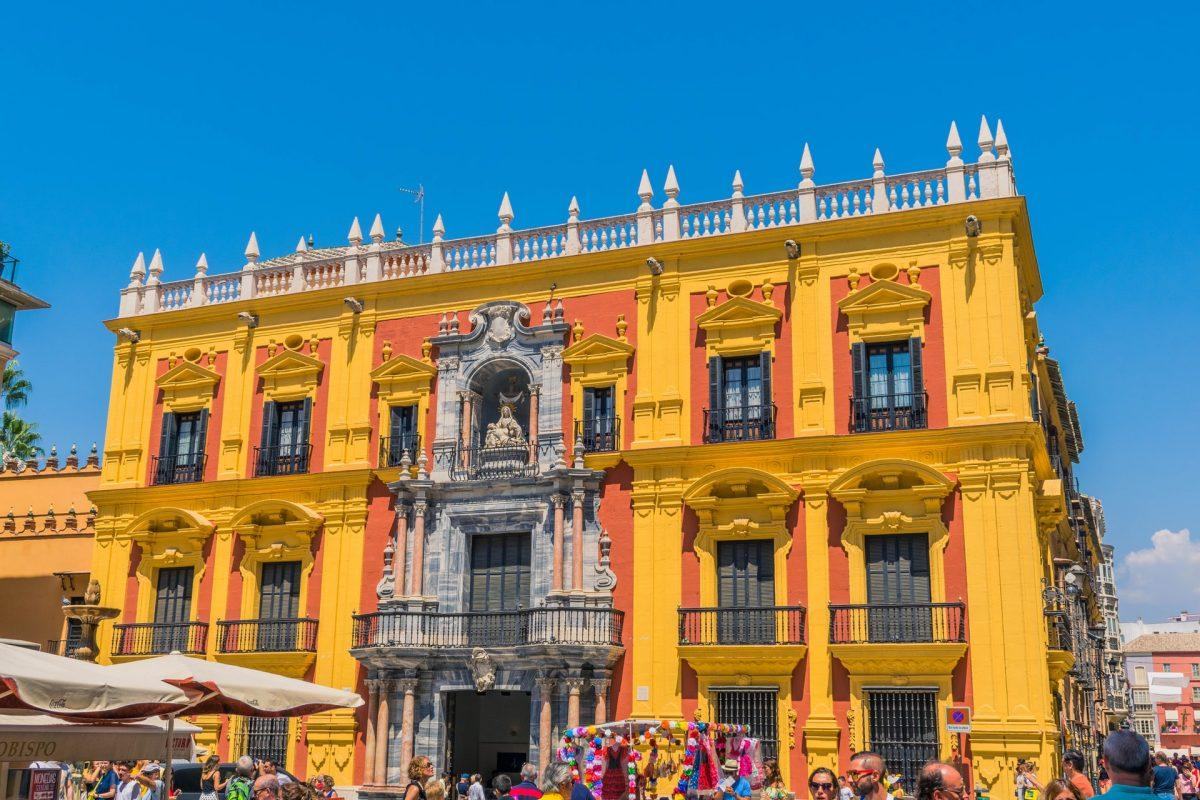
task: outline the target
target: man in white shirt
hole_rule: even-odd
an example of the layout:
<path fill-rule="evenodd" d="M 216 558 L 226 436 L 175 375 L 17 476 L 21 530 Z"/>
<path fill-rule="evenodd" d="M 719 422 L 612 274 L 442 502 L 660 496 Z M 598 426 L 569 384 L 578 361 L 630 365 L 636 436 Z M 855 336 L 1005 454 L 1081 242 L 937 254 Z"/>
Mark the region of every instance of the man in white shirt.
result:
<path fill-rule="evenodd" d="M 116 796 L 116 800 L 137 800 L 140 790 L 140 785 L 132 776 L 129 762 L 117 762 L 116 767 L 118 779 L 118 787 Z"/>

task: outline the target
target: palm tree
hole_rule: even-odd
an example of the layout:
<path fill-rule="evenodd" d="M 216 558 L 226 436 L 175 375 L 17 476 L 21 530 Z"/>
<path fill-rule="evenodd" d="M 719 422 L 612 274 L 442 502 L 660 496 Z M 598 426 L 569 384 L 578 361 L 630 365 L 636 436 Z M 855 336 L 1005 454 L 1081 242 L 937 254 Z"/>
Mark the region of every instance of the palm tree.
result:
<path fill-rule="evenodd" d="M 10 457 L 23 461 L 43 454 L 44 450 L 40 445 L 40 435 L 37 431 L 37 425 L 24 420 L 11 411 L 4 411 L 0 421 L 0 451 L 6 458 Z"/>
<path fill-rule="evenodd" d="M 32 384 L 24 375 L 23 371 L 19 366 L 18 362 L 14 361 L 5 366 L 0 383 L 0 393 L 3 397 L 5 409 L 12 410 L 26 405 L 32 390 Z"/>

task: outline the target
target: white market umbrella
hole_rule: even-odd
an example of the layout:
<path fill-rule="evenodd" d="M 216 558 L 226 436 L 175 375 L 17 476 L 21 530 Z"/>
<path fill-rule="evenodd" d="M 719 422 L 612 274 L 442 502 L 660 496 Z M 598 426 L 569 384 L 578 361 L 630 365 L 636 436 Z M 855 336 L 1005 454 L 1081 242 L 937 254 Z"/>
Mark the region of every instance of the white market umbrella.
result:
<path fill-rule="evenodd" d="M 123 723 L 78 723 L 38 714 L 0 715 L 0 762 L 50 760 L 66 762 L 102 759 L 129 760 L 153 758 L 161 754 L 168 721 L 157 716 L 139 722 Z M 173 734 L 172 749 L 192 756 L 195 736 L 202 729 L 185 721 L 178 721 Z"/>
<path fill-rule="evenodd" d="M 73 720 L 102 720 L 112 722 L 141 719 L 152 716 L 177 713 L 189 706 L 189 696 L 181 688 L 156 681 L 147 682 L 116 672 L 112 668 L 19 647 L 0 644 L 0 710 L 30 711 Z"/>
<path fill-rule="evenodd" d="M 130 662 L 105 668 L 126 678 L 148 684 L 162 682 L 179 688 L 189 696 L 191 703 L 185 711 L 189 714 L 223 713 L 252 716 L 285 717 L 301 716 L 341 708 L 356 708 L 364 703 L 357 693 L 329 688 L 322 685 L 277 675 L 273 673 L 190 657 L 174 652 L 168 655 Z M 175 721 L 173 714 L 169 719 L 165 782 L 168 794 L 171 787 L 171 724 Z"/>

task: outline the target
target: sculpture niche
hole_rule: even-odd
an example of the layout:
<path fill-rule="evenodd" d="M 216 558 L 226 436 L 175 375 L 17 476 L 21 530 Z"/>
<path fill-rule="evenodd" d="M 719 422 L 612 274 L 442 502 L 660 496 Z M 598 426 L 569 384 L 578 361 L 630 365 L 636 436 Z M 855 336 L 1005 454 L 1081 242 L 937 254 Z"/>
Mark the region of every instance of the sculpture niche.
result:
<path fill-rule="evenodd" d="M 498 477 L 522 474 L 530 462 L 530 447 L 524 431 L 516 416 L 516 408 L 525 393 L 517 388 L 514 379 L 510 379 L 508 391 L 499 391 L 496 396 L 500 412 L 496 421 L 487 424 L 482 448 L 479 454 L 478 468 L 483 474 Z"/>

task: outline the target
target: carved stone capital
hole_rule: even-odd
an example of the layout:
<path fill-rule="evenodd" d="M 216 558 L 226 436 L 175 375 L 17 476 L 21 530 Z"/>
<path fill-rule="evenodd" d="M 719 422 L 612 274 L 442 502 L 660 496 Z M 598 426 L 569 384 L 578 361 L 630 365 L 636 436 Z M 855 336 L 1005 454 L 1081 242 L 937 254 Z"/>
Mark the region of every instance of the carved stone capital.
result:
<path fill-rule="evenodd" d="M 398 679 L 394 682 L 396 690 L 403 694 L 410 694 L 414 693 L 418 685 L 418 679 L 413 677 L 412 677 Z"/>
<path fill-rule="evenodd" d="M 591 684 L 597 699 L 607 698 L 607 696 L 611 686 L 611 680 L 606 678 L 604 679 L 592 679 Z"/>
<path fill-rule="evenodd" d="M 564 494 L 554 493 L 550 498 L 554 508 L 556 509 L 560 509 L 564 507 L 566 502 L 566 498 Z"/>
<path fill-rule="evenodd" d="M 580 677 L 569 677 L 562 680 L 569 695 L 577 695 L 581 692 L 586 681 Z"/>

